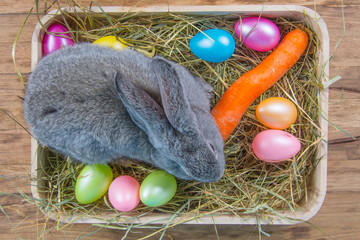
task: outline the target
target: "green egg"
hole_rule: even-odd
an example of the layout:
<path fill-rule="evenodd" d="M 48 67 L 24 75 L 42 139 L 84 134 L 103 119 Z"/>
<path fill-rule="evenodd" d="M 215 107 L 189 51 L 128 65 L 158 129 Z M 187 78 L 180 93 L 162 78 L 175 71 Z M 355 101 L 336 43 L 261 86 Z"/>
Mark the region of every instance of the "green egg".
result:
<path fill-rule="evenodd" d="M 148 206 L 153 207 L 157 207 L 165 204 L 171 200 L 175 194 L 177 189 L 177 183 L 175 177 L 162 170 L 157 170 L 146 177 L 142 183 L 140 189 L 140 198 L 143 203 Z"/>
<path fill-rule="evenodd" d="M 112 169 L 106 164 L 94 164 L 92 165 L 88 165 L 83 168 L 78 177 L 75 186 L 75 196 L 78 202 L 82 204 L 88 204 L 93 202 L 97 200 L 103 196 L 107 191 L 113 179 Z"/>

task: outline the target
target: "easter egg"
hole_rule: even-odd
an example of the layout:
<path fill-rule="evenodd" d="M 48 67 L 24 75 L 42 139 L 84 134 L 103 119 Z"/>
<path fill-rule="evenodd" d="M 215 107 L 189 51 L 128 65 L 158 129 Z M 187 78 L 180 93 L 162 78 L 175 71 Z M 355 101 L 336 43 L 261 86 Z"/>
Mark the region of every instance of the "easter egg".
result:
<path fill-rule="evenodd" d="M 140 185 L 136 179 L 130 176 L 122 175 L 124 176 L 117 177 L 111 184 L 108 191 L 108 194 L 111 205 L 116 209 L 123 212 L 127 212 L 132 210 L 139 204 L 140 200 L 139 193 Z"/>
<path fill-rule="evenodd" d="M 280 31 L 276 24 L 270 20 L 266 18 L 260 17 L 255 17 L 247 17 L 239 20 L 235 25 L 235 32 L 238 37 L 243 43 L 243 44 L 252 49 L 258 51 L 263 52 L 268 51 L 274 48 L 279 43 L 280 39 Z"/>
<path fill-rule="evenodd" d="M 254 152 L 257 157 L 262 160 L 268 162 L 279 162 L 287 160 L 292 158 L 300 151 L 301 147 L 301 143 L 296 137 L 289 133 L 281 130 L 274 130 L 266 130 L 259 133 L 255 136 L 253 141 L 252 146 Z"/>
<path fill-rule="evenodd" d="M 272 97 L 263 101 L 257 106 L 256 111 L 256 115 L 259 121 L 266 126 L 273 129 L 285 129 L 289 127 L 296 121 L 297 117 L 297 110 L 295 105 L 289 100 L 285 98 L 279 97 Z"/>
<path fill-rule="evenodd" d="M 74 44 L 73 40 L 71 38 L 71 34 L 70 34 L 68 29 L 64 26 L 59 23 L 53 23 L 55 24 L 50 25 L 47 30 L 48 33 L 45 33 L 42 43 L 42 55 L 45 56 L 59 49 L 64 46 L 73 46 Z"/>
<path fill-rule="evenodd" d="M 127 47 L 126 42 L 121 39 L 121 38 L 113 36 L 104 36 L 106 37 L 102 37 L 93 42 L 93 44 L 102 46 L 106 47 L 109 47 L 118 50 L 122 50 L 126 48 Z"/>
<path fill-rule="evenodd" d="M 113 178 L 112 170 L 108 165 L 104 164 L 94 164 L 92 165 L 88 165 L 84 167 L 77 178 L 75 186 L 75 196 L 78 202 L 84 204 L 92 203 L 102 197 L 107 191 L 111 182 L 112 182 Z"/>
<path fill-rule="evenodd" d="M 198 57 L 206 61 L 210 62 L 214 62 L 216 63 L 224 61 L 231 57 L 235 50 L 235 41 L 231 34 L 223 30 L 219 29 L 209 29 L 195 35 L 190 41 L 189 46 L 191 51 Z"/>
<path fill-rule="evenodd" d="M 171 200 L 175 194 L 177 189 L 177 183 L 175 177 L 162 170 L 158 170 L 153 172 L 146 177 L 143 181 L 140 188 L 140 198 L 143 203 L 148 206 L 153 207 L 157 207 L 165 204 Z"/>

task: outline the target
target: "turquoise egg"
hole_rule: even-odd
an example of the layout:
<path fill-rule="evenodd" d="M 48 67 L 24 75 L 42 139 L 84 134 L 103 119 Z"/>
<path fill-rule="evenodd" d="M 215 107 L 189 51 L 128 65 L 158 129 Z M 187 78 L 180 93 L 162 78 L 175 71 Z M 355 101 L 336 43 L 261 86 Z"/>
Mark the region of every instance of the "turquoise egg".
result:
<path fill-rule="evenodd" d="M 191 51 L 198 57 L 204 60 L 209 62 L 213 62 L 217 63 L 225 61 L 231 57 L 235 50 L 235 41 L 231 34 L 224 30 L 218 29 L 209 29 L 195 35 L 190 41 L 189 46 Z"/>

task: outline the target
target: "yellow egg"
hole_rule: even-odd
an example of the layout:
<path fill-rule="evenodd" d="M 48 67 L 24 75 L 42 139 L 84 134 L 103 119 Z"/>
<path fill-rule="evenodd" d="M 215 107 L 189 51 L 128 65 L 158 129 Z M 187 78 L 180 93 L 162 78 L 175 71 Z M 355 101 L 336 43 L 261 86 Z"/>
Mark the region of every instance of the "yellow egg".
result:
<path fill-rule="evenodd" d="M 258 106 L 256 110 L 256 115 L 259 121 L 264 125 L 270 128 L 280 130 L 285 129 L 291 126 L 296 121 L 297 117 L 297 111 L 296 107 L 290 100 L 280 97 L 273 97 L 265 100 L 261 102 Z"/>
<path fill-rule="evenodd" d="M 122 50 L 126 48 L 127 46 L 125 41 L 118 37 L 112 36 L 104 36 L 106 37 L 102 37 L 93 42 L 93 44 L 99 45 L 112 48 L 118 50 Z"/>

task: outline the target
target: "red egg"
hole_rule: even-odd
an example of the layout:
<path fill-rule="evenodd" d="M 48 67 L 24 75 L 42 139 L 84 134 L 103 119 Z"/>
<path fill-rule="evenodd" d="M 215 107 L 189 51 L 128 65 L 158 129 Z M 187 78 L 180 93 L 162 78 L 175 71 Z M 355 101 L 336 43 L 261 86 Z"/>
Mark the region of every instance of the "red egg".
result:
<path fill-rule="evenodd" d="M 59 23 L 55 23 L 51 25 L 50 25 L 47 30 L 48 33 L 45 33 L 42 44 L 42 52 L 43 56 L 45 56 L 59 49 L 64 46 L 73 46 L 74 44 L 73 40 L 71 38 L 71 34 L 70 34 L 68 29 L 64 26 Z"/>

